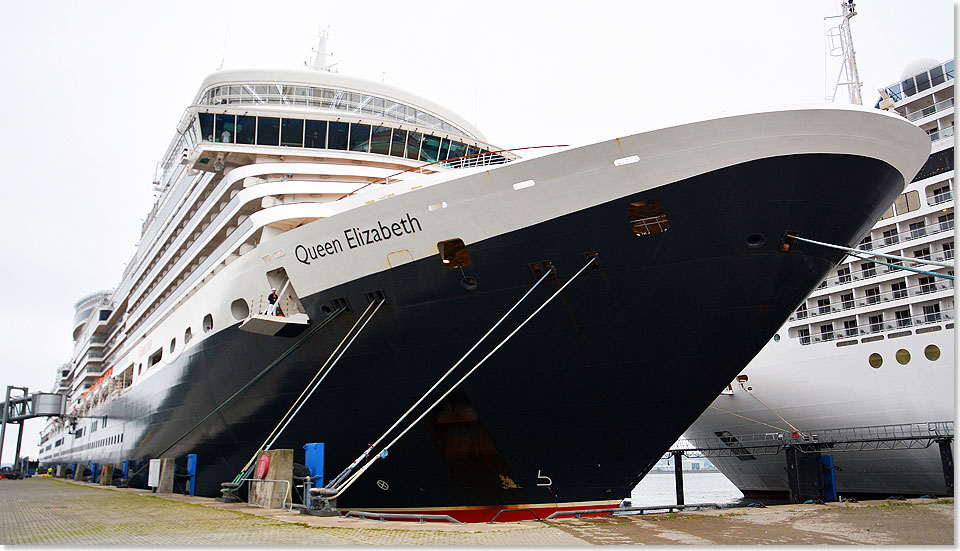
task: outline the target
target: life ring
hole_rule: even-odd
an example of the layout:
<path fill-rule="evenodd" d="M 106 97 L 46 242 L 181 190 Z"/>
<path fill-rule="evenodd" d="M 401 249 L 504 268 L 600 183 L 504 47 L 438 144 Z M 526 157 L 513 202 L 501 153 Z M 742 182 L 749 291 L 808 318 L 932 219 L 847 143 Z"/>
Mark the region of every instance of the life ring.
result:
<path fill-rule="evenodd" d="M 270 456 L 266 454 L 262 454 L 259 460 L 256 471 L 256 478 L 261 480 L 266 478 L 270 463 Z"/>

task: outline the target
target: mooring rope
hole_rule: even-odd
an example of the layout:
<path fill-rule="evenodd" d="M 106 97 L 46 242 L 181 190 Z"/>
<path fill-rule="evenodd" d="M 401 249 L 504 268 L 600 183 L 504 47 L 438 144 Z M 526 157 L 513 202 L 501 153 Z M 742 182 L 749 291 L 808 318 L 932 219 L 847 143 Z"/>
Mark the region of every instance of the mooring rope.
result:
<path fill-rule="evenodd" d="M 865 257 L 880 257 L 894 260 L 907 261 L 916 263 L 948 268 L 952 268 L 953 265 L 946 263 L 918 258 L 911 258 L 881 253 L 869 252 L 833 244 L 813 240 L 789 234 L 786 237 L 800 241 L 843 251 L 862 260 L 870 260 L 877 263 L 891 267 L 908 270 L 917 273 L 953 280 L 954 276 L 947 274 L 943 274 L 922 270 L 908 266 L 889 263 Z"/>
<path fill-rule="evenodd" d="M 237 483 L 248 475 L 258 455 L 262 451 L 269 450 L 306 402 L 323 381 L 356 338 L 363 330 L 385 301 L 381 299 L 370 303 L 362 314 L 340 342 L 291 406 L 287 411 L 238 475 L 234 482 Z M 347 345 L 342 347 L 352 333 L 353 337 Z M 363 322 L 359 330 L 354 335 L 354 330 Z M 374 312 L 369 313 L 372 307 Z"/>
<path fill-rule="evenodd" d="M 789 432 L 788 429 L 783 429 L 785 428 L 775 426 L 761 421 L 744 416 L 712 405 L 708 408 L 717 410 L 745 420 L 749 421 L 778 430 L 778 431 Z"/>
<path fill-rule="evenodd" d="M 178 438 L 160 452 L 156 454 L 156 457 L 160 457 L 178 443 L 204 423 L 208 419 L 233 400 L 252 386 L 289 355 L 346 309 L 343 305 L 309 331 L 286 351 L 278 357 L 247 383 L 233 394 L 202 419 L 185 432 Z M 130 477 L 137 475 L 145 469 L 148 465 L 144 465 L 135 471 Z"/>
<path fill-rule="evenodd" d="M 368 457 L 371 451 L 385 438 L 418 406 L 426 399 L 429 394 L 435 390 L 440 383 L 444 380 L 501 324 L 554 270 L 550 268 L 543 275 L 474 345 L 439 379 L 403 414 L 372 444 L 345 469 L 330 481 L 328 488 L 335 488 L 364 458 Z"/>
<path fill-rule="evenodd" d="M 336 488 L 336 493 L 330 496 L 329 499 L 335 499 L 341 495 L 368 469 L 380 458 L 385 456 L 387 451 L 414 426 L 418 423 L 435 407 L 482 365 L 547 305 L 592 264 L 597 260 L 591 257 L 588 262 L 531 314 L 515 329 L 469 371 L 464 375 L 439 398 L 428 407 L 396 437 L 359 470 L 346 480 L 345 484 L 340 488 Z"/>

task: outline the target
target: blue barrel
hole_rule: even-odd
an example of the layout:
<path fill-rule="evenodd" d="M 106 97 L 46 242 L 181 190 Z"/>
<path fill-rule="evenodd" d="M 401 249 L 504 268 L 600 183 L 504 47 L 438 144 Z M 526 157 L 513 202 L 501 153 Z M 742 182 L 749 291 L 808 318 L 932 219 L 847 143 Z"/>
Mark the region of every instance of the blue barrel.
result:
<path fill-rule="evenodd" d="M 303 446 L 305 453 L 305 464 L 310 470 L 311 475 L 313 478 L 312 487 L 323 487 L 324 447 L 324 443 L 308 443 Z"/>

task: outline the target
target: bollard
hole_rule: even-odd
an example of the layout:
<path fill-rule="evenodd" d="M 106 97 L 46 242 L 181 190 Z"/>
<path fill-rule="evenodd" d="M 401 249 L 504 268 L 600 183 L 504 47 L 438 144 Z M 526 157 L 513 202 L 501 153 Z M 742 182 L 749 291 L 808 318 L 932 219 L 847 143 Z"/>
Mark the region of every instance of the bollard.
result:
<path fill-rule="evenodd" d="M 303 446 L 305 453 L 305 464 L 310 471 L 310 479 L 304 484 L 304 504 L 307 509 L 313 508 L 310 488 L 313 487 L 323 488 L 323 479 L 324 457 L 324 443 L 308 443 Z"/>
<path fill-rule="evenodd" d="M 83 475 L 84 469 L 85 471 L 85 466 L 81 465 L 80 463 L 76 463 L 74 468 L 73 481 L 82 481 Z"/>
<path fill-rule="evenodd" d="M 94 462 L 91 462 L 91 474 L 90 481 L 93 483 L 97 483 L 98 479 L 98 464 Z"/>
<path fill-rule="evenodd" d="M 126 482 L 129 474 L 130 461 L 128 460 L 124 460 L 122 466 L 122 479 L 125 483 Z"/>
<path fill-rule="evenodd" d="M 114 464 L 107 464 L 103 465 L 103 470 L 100 479 L 100 485 L 112 485 L 113 480 Z"/>
<path fill-rule="evenodd" d="M 187 495 L 192 496 L 196 495 L 195 494 L 197 460 L 197 454 L 187 454 L 187 471 L 190 478 L 189 479 L 187 491 Z"/>
<path fill-rule="evenodd" d="M 828 454 L 823 454 L 821 457 L 821 462 L 823 467 L 824 501 L 834 502 L 838 501 L 838 495 L 836 487 L 836 481 L 834 464 L 832 455 Z"/>
<path fill-rule="evenodd" d="M 160 473 L 158 486 L 156 492 L 159 493 L 173 493 L 175 474 L 175 458 L 161 458 L 160 463 Z"/>

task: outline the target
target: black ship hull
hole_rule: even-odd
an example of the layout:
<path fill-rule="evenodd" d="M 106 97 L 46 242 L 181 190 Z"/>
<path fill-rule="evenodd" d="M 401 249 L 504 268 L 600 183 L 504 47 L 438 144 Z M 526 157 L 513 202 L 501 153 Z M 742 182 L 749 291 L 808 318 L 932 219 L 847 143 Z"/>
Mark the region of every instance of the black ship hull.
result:
<path fill-rule="evenodd" d="M 490 520 L 499 509 L 528 507 L 543 511 L 582 504 L 614 503 L 625 497 L 668 448 L 772 336 L 796 306 L 844 256 L 841 251 L 804 245 L 782 252 L 780 245 L 785 232 L 854 246 L 904 186 L 900 171 L 876 159 L 843 155 L 811 154 L 768 158 L 713 171 L 468 245 L 471 265 L 451 271 L 436 257 L 404 264 L 301 299 L 314 324 L 327 317 L 333 301 L 345 298 L 351 310 L 337 317 L 243 393 L 184 437 L 186 432 L 291 347 L 296 340 L 241 332 L 238 324 L 211 335 L 154 375 L 150 385 L 137 385 L 104 407 L 111 424 L 124 423 L 122 456 L 98 456 L 96 448 L 64 457 L 62 462 L 137 460 L 198 454 L 197 494 L 211 496 L 236 476 L 364 310 L 372 292 L 387 300 L 272 448 L 293 448 L 299 463 L 304 443 L 325 442 L 325 480 L 337 474 L 397 419 L 537 281 L 529 264 L 552 262 L 558 277 L 544 281 L 430 398 L 429 405 L 586 263 L 586 253 L 597 253 L 600 268 L 587 270 L 397 443 L 338 500 L 342 509 L 442 512 L 466 520 Z M 661 200 L 670 225 L 667 231 L 636 236 L 626 213 L 628 203 Z M 476 289 L 464 288 L 464 275 L 476 280 Z"/>

